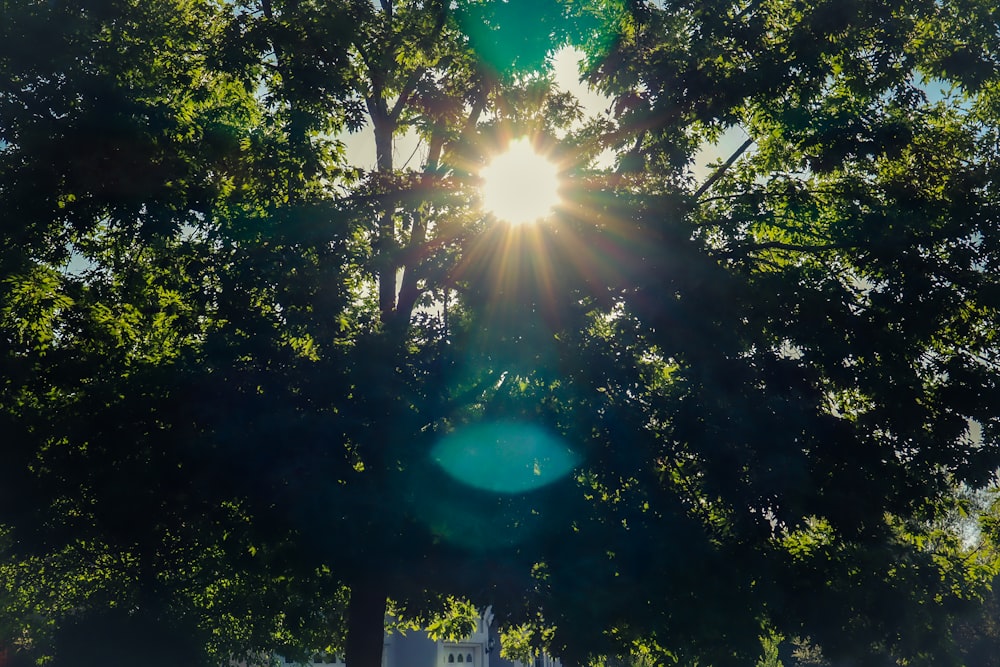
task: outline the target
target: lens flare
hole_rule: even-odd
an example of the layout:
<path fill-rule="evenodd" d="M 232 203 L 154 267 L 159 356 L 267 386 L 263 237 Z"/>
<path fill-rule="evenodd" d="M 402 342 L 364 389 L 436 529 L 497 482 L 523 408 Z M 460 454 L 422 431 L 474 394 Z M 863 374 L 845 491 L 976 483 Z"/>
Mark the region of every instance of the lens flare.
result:
<path fill-rule="evenodd" d="M 548 485 L 567 475 L 579 462 L 578 456 L 567 446 L 538 426 L 514 422 L 500 422 L 466 426 L 450 434 L 436 444 L 431 451 L 432 460 L 453 478 L 469 486 L 498 493 L 511 494 L 525 493 Z"/>

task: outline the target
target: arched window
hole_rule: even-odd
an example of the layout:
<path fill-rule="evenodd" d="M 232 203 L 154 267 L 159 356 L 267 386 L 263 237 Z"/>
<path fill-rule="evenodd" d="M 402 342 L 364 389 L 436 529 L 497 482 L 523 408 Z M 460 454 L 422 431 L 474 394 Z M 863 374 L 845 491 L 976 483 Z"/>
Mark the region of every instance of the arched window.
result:
<path fill-rule="evenodd" d="M 463 663 L 464 662 L 464 658 L 462 654 L 458 654 L 458 661 L 459 663 Z"/>
<path fill-rule="evenodd" d="M 448 657 L 448 662 L 450 663 L 454 663 L 455 661 L 455 657 L 453 653 L 450 653 Z"/>
<path fill-rule="evenodd" d="M 466 657 L 466 662 L 468 663 L 472 663 L 473 661 L 472 655 L 470 652 Z"/>

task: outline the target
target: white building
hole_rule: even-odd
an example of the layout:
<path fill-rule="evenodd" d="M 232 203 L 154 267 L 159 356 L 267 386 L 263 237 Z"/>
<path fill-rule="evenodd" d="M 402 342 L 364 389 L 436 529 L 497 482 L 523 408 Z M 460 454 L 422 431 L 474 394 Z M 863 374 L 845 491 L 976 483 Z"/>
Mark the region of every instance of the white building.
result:
<path fill-rule="evenodd" d="M 459 641 L 433 640 L 422 631 L 385 635 L 382 662 L 382 667 L 562 667 L 558 660 L 545 655 L 538 656 L 532 664 L 512 662 L 499 656 L 500 642 L 498 632 L 493 626 L 493 612 L 488 607 L 477 621 L 477 626 L 471 635 Z M 344 655 L 315 654 L 312 658 L 312 664 L 333 667 L 345 667 Z M 287 665 L 298 665 L 298 663 L 283 661 Z"/>

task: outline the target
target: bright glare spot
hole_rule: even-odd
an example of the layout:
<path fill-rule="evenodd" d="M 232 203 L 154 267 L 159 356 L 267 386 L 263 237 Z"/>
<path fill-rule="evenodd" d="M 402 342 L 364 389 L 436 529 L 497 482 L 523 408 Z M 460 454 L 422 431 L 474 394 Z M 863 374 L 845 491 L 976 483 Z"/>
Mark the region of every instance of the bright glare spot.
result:
<path fill-rule="evenodd" d="M 432 449 L 431 458 L 451 476 L 469 486 L 498 493 L 515 494 L 531 491 L 552 483 L 567 475 L 579 461 L 577 455 L 564 444 L 541 428 L 534 425 L 514 422 L 491 422 L 461 428 L 444 437 Z"/>
<path fill-rule="evenodd" d="M 516 225 L 531 222 L 546 217 L 559 202 L 559 182 L 557 166 L 545 157 L 536 152 L 528 139 L 522 138 L 511 142 L 507 151 L 497 156 L 481 171 L 483 204 L 486 211 L 498 218 Z"/>

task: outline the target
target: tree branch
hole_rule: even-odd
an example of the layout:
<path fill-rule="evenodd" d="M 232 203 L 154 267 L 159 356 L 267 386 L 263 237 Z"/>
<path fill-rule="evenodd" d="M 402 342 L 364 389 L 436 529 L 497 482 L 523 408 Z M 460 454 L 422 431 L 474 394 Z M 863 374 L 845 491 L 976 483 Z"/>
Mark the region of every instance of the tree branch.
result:
<path fill-rule="evenodd" d="M 420 66 L 411 71 L 401 89 L 390 115 L 393 121 L 397 121 L 420 80 L 427 71 L 428 66 Z M 437 40 L 443 30 L 446 14 L 446 4 L 441 3 L 434 27 L 424 41 L 429 47 Z M 440 57 L 433 67 L 439 66 L 442 60 Z"/>
<path fill-rule="evenodd" d="M 748 138 L 727 160 L 724 164 L 720 166 L 698 190 L 694 194 L 694 199 L 697 199 L 716 183 L 732 165 L 754 142 L 752 138 Z"/>
<path fill-rule="evenodd" d="M 420 294 L 417 284 L 420 277 L 418 270 L 421 249 L 426 245 L 427 219 L 427 212 L 418 210 L 415 214 L 412 233 L 406 249 L 406 264 L 397 302 L 397 317 L 404 318 L 408 321 L 415 303 Z M 424 169 L 423 180 L 436 179 L 440 159 L 444 142 L 444 132 L 437 130 L 432 133 L 427 161 Z"/>
<path fill-rule="evenodd" d="M 468 136 L 474 129 L 479 117 L 485 108 L 489 94 L 490 84 L 485 73 L 480 72 L 480 84 L 476 90 L 476 96 L 470 113 L 463 127 L 462 132 L 462 136 Z"/>
<path fill-rule="evenodd" d="M 738 254 L 747 255 L 753 252 L 764 250 L 785 250 L 793 252 L 823 252 L 831 250 L 850 248 L 853 247 L 843 243 L 809 244 L 798 244 L 776 241 L 771 241 L 767 242 L 742 244 L 720 254 L 730 256 Z"/>
<path fill-rule="evenodd" d="M 639 130 L 639 132 L 632 147 L 619 162 L 615 174 L 622 175 L 633 166 L 641 154 L 642 145 L 647 133 L 646 129 Z"/>

